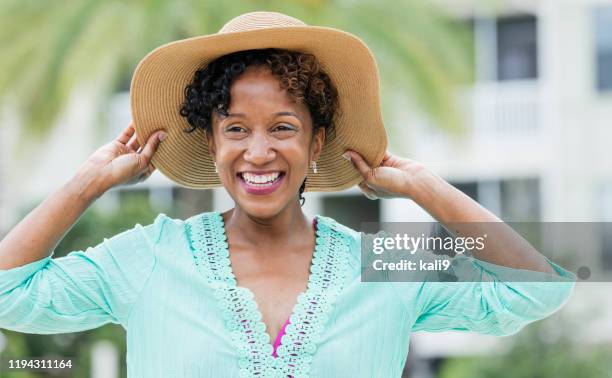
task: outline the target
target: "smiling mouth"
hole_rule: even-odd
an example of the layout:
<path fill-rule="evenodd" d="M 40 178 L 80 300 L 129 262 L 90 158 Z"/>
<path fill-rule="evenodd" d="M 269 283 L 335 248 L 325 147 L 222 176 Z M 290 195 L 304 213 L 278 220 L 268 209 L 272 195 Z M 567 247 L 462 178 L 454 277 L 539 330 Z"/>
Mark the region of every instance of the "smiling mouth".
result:
<path fill-rule="evenodd" d="M 256 174 L 249 172 L 241 172 L 236 175 L 241 179 L 248 185 L 257 188 L 261 188 L 270 187 L 279 181 L 286 173 L 282 171 L 277 171 L 264 174 Z"/>

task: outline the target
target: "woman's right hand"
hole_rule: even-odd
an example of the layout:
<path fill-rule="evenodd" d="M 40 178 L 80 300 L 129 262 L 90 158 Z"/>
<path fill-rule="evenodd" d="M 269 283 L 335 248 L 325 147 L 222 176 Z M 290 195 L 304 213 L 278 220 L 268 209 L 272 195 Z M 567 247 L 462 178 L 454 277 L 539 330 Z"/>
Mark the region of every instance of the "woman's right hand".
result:
<path fill-rule="evenodd" d="M 116 139 L 101 147 L 91 155 L 82 168 L 95 175 L 97 181 L 101 187 L 100 191 L 103 192 L 115 186 L 122 185 L 130 185 L 144 181 L 154 172 L 155 168 L 151 163 L 151 160 L 158 147 L 160 142 L 166 137 L 167 133 L 163 130 L 159 130 L 150 135 L 144 146 L 141 147 L 136 137 L 134 125 L 131 121 L 128 126 Z"/>

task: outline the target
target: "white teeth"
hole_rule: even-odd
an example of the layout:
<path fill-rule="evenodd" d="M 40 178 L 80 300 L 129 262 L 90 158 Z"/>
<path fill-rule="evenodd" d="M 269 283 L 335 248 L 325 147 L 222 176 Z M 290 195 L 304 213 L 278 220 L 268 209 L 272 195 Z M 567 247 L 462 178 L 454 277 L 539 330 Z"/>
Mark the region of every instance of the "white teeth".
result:
<path fill-rule="evenodd" d="M 268 185 L 270 184 L 278 178 L 280 174 L 280 172 L 274 172 L 269 174 L 259 175 L 254 174 L 246 172 L 245 171 L 242 175 L 242 176 L 247 183 L 252 184 L 264 184 Z"/>

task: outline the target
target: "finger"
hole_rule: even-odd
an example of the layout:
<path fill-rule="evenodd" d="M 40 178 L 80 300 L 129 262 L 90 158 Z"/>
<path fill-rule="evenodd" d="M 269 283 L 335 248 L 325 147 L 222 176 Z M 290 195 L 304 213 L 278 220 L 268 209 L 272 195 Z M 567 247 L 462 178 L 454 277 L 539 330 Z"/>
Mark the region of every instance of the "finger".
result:
<path fill-rule="evenodd" d="M 347 150 L 351 158 L 351 161 L 363 177 L 367 179 L 370 178 L 371 174 L 371 168 L 368 164 L 361 156 L 361 155 L 351 150 Z"/>
<path fill-rule="evenodd" d="M 148 170 L 146 170 L 142 172 L 138 175 L 138 180 L 139 182 L 146 178 L 148 175 Z"/>
<path fill-rule="evenodd" d="M 153 165 L 154 164 L 149 163 L 138 175 L 137 182 L 141 182 L 145 180 L 149 177 L 150 177 L 153 172 L 154 172 L 155 168 Z M 145 159 L 140 159 L 143 160 Z"/>
<path fill-rule="evenodd" d="M 153 173 L 154 172 L 156 168 L 155 167 L 151 162 L 148 167 L 148 171 L 149 175 Z"/>
<path fill-rule="evenodd" d="M 159 131 L 154 133 L 150 136 L 142 150 L 139 155 L 141 158 L 140 162 L 141 166 L 141 169 L 143 169 L 150 164 L 152 157 L 160 143 L 160 137 L 164 131 Z"/>
<path fill-rule="evenodd" d="M 369 187 L 365 181 L 363 181 L 358 184 L 358 185 L 364 194 L 367 198 L 373 200 L 378 199 L 378 197 L 373 190 Z"/>
<path fill-rule="evenodd" d="M 130 150 L 138 152 L 141 146 L 136 134 L 134 134 L 131 140 L 126 145 Z"/>
<path fill-rule="evenodd" d="M 382 162 L 385 162 L 393 157 L 393 155 L 388 151 L 386 151 L 384 156 Z"/>
<path fill-rule="evenodd" d="M 363 181 L 358 184 L 358 185 L 362 192 L 366 193 L 371 191 L 371 189 L 366 185 L 365 181 Z"/>
<path fill-rule="evenodd" d="M 142 182 L 149 178 L 150 176 L 150 174 L 148 170 L 146 171 L 145 171 L 138 176 L 137 182 Z"/>
<path fill-rule="evenodd" d="M 155 169 L 148 168 L 147 169 L 144 173 L 144 177 L 147 178 L 151 176 L 154 170 Z M 151 164 L 149 164 L 149 167 L 151 167 Z"/>
<path fill-rule="evenodd" d="M 364 192 L 365 197 L 371 200 L 376 200 L 379 198 L 375 195 L 367 192 Z"/>
<path fill-rule="evenodd" d="M 135 130 L 133 122 L 130 122 L 128 126 L 123 130 L 117 138 L 116 140 L 123 144 L 127 144 L 130 139 L 135 132 Z"/>

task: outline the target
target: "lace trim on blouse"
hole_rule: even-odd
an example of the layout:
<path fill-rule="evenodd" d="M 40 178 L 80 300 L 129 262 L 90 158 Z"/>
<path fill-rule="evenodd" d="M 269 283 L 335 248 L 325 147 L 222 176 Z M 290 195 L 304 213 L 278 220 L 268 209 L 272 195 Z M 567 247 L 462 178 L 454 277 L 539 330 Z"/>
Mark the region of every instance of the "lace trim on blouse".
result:
<path fill-rule="evenodd" d="M 240 377 L 308 377 L 312 359 L 329 316 L 338 295 L 343 289 L 349 271 L 348 258 L 350 243 L 349 236 L 338 228 L 338 224 L 330 218 L 317 216 L 316 244 L 310 269 L 310 274 L 306 292 L 299 294 L 277 352 L 278 357 L 272 356 L 273 348 L 252 292 L 247 288 L 238 286 L 231 265 L 224 222 L 220 212 L 210 212 L 193 218 L 186 223 L 188 236 L 193 250 L 195 263 L 207 281 L 213 288 L 225 321 L 226 329 L 230 332 L 237 351 Z"/>

